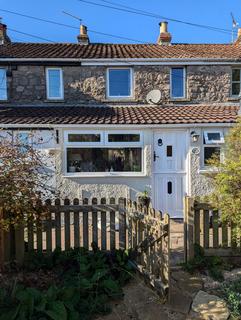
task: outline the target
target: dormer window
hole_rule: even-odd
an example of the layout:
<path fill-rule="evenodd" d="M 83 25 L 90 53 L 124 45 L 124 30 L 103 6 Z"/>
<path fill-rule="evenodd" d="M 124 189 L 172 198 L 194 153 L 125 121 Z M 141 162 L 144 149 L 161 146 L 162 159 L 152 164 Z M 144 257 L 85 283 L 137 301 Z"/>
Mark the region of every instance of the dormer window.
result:
<path fill-rule="evenodd" d="M 171 72 L 170 77 L 171 81 L 170 86 L 170 90 L 171 98 L 175 99 L 184 98 L 185 98 L 186 92 L 186 75 L 185 68 L 181 67 L 182 68 L 175 67 L 177 68 L 171 68 Z"/>
<path fill-rule="evenodd" d="M 46 75 L 47 95 L 47 99 L 52 100 L 61 100 L 64 98 L 63 81 L 63 76 L 62 69 L 60 68 L 47 68 L 46 71 Z"/>
<path fill-rule="evenodd" d="M 132 97 L 133 92 L 132 87 L 133 83 L 132 76 L 132 69 L 130 68 L 109 68 L 107 71 L 107 98 L 115 99 L 124 98 L 128 98 Z"/>

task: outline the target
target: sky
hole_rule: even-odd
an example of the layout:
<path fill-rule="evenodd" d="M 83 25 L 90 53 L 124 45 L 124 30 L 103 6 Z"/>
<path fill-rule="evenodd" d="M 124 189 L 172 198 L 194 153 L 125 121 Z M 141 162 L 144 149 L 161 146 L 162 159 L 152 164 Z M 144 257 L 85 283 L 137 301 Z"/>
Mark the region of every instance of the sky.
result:
<path fill-rule="evenodd" d="M 37 17 L 40 18 L 53 20 L 57 22 L 70 25 L 78 28 L 79 24 L 78 20 L 63 14 L 63 10 L 81 18 L 84 24 L 88 27 L 90 40 L 91 42 L 120 43 L 132 43 L 137 41 L 126 40 L 99 34 L 90 31 L 95 31 L 125 37 L 145 43 L 155 43 L 158 37 L 159 31 L 159 22 L 164 19 L 157 17 L 153 17 L 145 16 L 114 10 L 104 7 L 100 7 L 83 2 L 79 0 L 43 0 L 39 1 L 27 0 L 0 0 L 0 14 L 4 23 L 8 25 L 9 29 L 13 29 L 17 31 L 32 34 L 56 42 L 77 42 L 76 38 L 78 30 L 37 21 L 1 11 L 3 9 Z M 213 26 L 219 28 L 231 30 L 232 26 L 231 11 L 241 28 L 241 0 L 161 0 L 107 0 L 125 6 L 130 6 L 139 10 L 147 11 L 163 17 L 185 21 L 198 24 Z M 169 21 L 169 31 L 172 35 L 172 42 L 177 43 L 226 43 L 231 42 L 231 32 L 226 33 L 213 31 L 180 23 Z M 34 42 L 44 42 L 26 35 L 9 30 L 8 33 L 13 41 Z M 112 5 L 100 0 L 87 0 L 89 1 L 105 5 Z"/>

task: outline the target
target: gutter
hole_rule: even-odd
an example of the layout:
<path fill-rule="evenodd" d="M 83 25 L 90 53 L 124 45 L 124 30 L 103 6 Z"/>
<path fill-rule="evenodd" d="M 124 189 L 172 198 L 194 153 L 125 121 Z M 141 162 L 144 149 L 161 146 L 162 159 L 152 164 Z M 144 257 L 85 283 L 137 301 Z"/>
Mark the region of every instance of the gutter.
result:
<path fill-rule="evenodd" d="M 192 58 L 188 59 L 184 58 L 173 59 L 161 58 L 130 58 L 96 59 L 92 59 L 70 58 L 0 58 L 0 64 L 8 64 L 12 62 L 16 64 L 22 64 L 26 63 L 31 64 L 52 64 L 52 63 L 64 65 L 65 64 L 81 65 L 85 66 L 94 65 L 124 65 L 128 64 L 137 65 L 181 65 L 185 64 L 192 65 L 241 65 L 241 59 L 226 59 L 200 58 Z"/>
<path fill-rule="evenodd" d="M 89 129 L 97 128 L 101 129 L 105 128 L 118 129 L 116 128 L 125 129 L 143 129 L 174 128 L 185 128 L 216 127 L 231 127 L 235 124 L 230 122 L 228 123 L 199 123 L 177 124 L 148 124 L 144 125 L 132 124 L 128 125 L 124 124 L 125 125 L 119 124 L 92 124 L 93 125 L 85 124 L 51 124 L 47 125 L 35 124 L 31 124 L 31 128 L 28 124 L 0 124 L 0 129 L 11 129 L 15 128 L 19 129 L 22 128 L 31 130 L 32 129 L 50 130 L 62 128 L 71 128 L 71 129 L 75 128 L 80 129 L 80 128 Z"/>

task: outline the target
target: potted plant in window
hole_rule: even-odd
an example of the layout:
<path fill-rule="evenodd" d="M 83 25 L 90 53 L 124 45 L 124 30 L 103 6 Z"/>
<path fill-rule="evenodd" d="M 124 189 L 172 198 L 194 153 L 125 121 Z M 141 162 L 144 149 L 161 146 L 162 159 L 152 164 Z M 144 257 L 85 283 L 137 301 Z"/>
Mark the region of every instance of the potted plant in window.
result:
<path fill-rule="evenodd" d="M 139 193 L 138 200 L 139 204 L 143 205 L 144 206 L 149 207 L 151 199 L 147 190 L 145 189 L 143 192 Z"/>

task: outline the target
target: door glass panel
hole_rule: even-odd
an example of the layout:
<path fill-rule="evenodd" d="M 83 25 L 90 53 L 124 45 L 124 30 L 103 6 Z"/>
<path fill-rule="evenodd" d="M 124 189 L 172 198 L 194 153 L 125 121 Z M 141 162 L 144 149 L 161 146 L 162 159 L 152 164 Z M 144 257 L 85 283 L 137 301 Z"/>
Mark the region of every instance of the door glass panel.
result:
<path fill-rule="evenodd" d="M 167 184 L 167 190 L 168 194 L 172 194 L 172 183 L 170 180 Z"/>
<path fill-rule="evenodd" d="M 167 157 L 172 157 L 173 152 L 171 144 L 170 146 L 169 144 L 166 148 L 167 153 L 166 151 Z"/>

